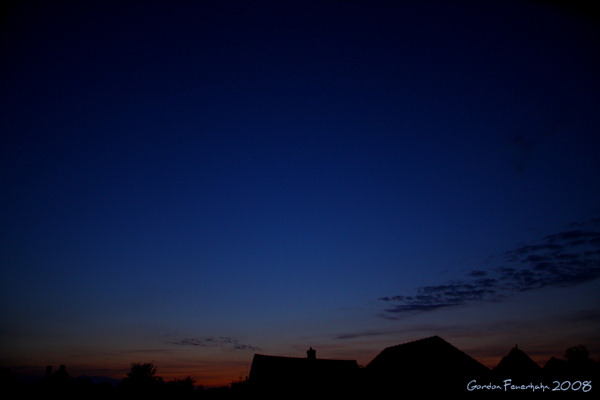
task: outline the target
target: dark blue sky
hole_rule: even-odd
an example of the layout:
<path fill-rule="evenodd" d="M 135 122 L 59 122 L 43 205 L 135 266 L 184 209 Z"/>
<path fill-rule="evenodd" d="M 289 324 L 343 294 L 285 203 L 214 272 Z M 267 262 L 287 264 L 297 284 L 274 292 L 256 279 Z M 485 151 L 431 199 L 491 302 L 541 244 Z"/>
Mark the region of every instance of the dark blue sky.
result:
<path fill-rule="evenodd" d="M 32 2 L 9 4 L 0 29 L 1 233 L 1 305 L 2 365 L 33 368 L 62 362 L 82 370 L 116 374 L 137 359 L 153 358 L 166 375 L 192 375 L 200 382 L 226 382 L 247 371 L 253 352 L 300 356 L 310 344 L 323 356 L 354 358 L 365 364 L 385 346 L 438 333 L 484 360 L 496 360 L 518 340 L 541 359 L 581 343 L 598 355 L 598 297 L 600 217 L 599 19 L 583 10 L 531 2 L 236 1 Z M 541 326 L 550 334 L 540 341 L 533 328 Z"/>

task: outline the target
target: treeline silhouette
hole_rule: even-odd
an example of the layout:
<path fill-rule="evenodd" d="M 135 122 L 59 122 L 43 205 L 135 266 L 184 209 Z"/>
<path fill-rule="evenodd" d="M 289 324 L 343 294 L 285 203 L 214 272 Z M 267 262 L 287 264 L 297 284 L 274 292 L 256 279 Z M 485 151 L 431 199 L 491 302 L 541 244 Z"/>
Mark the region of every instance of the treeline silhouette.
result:
<path fill-rule="evenodd" d="M 229 386 L 206 389 L 202 386 L 196 386 L 194 381 L 189 377 L 167 381 L 156 374 L 157 368 L 153 362 L 137 362 L 131 364 L 129 371 L 123 379 L 114 384 L 107 381 L 95 382 L 92 378 L 83 376 L 75 378 L 71 377 L 67 371 L 65 365 L 61 365 L 57 371 L 53 372 L 51 366 L 47 367 L 45 376 L 29 384 L 22 383 L 11 374 L 9 369 L 3 368 L 1 372 L 1 378 L 0 393 L 10 393 L 12 397 L 6 397 L 0 394 L 1 398 L 35 398 L 70 399 L 215 399 L 233 398 L 237 391 L 237 383 L 233 383 Z"/>
<path fill-rule="evenodd" d="M 45 375 L 32 383 L 24 384 L 13 377 L 7 368 L 0 369 L 0 396 L 4 398 L 29 398 L 90 399 L 227 399 L 255 397 L 270 398 L 298 395 L 306 396 L 325 395 L 376 398 L 393 395 L 405 398 L 416 398 L 426 395 L 444 396 L 455 395 L 471 398 L 515 398 L 558 397 L 562 399 L 577 397 L 592 398 L 597 391 L 593 386 L 598 384 L 599 363 L 591 359 L 585 346 L 575 346 L 566 350 L 563 360 L 552 357 L 542 368 L 516 346 L 493 369 L 489 369 L 437 336 L 386 348 L 365 367 L 349 368 L 347 361 L 317 359 L 311 348 L 307 359 L 299 358 L 255 355 L 250 377 L 245 380 L 217 388 L 198 387 L 190 377 L 166 381 L 157 374 L 157 366 L 152 362 L 133 362 L 126 376 L 115 383 L 94 381 L 88 377 L 72 378 L 63 364 L 55 372 L 48 366 Z M 507 379 L 514 388 L 505 387 Z M 334 369 L 343 367 L 343 374 Z"/>

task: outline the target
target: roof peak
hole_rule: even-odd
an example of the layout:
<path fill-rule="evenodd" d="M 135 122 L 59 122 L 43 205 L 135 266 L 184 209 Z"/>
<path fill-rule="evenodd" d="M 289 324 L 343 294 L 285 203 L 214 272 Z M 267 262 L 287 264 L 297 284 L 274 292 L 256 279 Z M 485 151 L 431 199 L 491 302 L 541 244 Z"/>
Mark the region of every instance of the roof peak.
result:
<path fill-rule="evenodd" d="M 419 339 L 417 339 L 395 345 L 387 347 L 389 348 L 393 348 L 406 345 L 419 343 L 426 342 L 438 342 L 449 343 L 438 335 L 428 337 Z"/>

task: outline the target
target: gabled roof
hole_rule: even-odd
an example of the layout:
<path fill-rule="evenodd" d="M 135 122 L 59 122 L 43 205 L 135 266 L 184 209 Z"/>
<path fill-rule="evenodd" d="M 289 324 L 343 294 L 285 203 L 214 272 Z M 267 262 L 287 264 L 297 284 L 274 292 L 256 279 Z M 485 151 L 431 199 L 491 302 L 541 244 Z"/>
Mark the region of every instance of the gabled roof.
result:
<path fill-rule="evenodd" d="M 318 383 L 324 381 L 332 381 L 351 378 L 358 370 L 358 363 L 354 360 L 316 359 L 305 358 L 287 357 L 255 354 L 253 360 L 249 377 L 249 382 L 258 385 L 283 385 L 313 383 Z"/>
<path fill-rule="evenodd" d="M 569 366 L 568 361 L 556 358 L 557 357 L 551 357 L 546 363 L 543 368 L 544 373 L 551 374 L 564 373 L 569 370 Z"/>
<path fill-rule="evenodd" d="M 475 379 L 488 379 L 490 373 L 489 369 L 438 336 L 427 338 L 386 348 L 378 355 L 364 368 L 366 385 L 376 391 L 378 397 L 393 395 L 408 398 L 421 398 L 425 395 L 435 398 L 446 396 L 450 393 L 464 393 L 467 383 Z"/>
<path fill-rule="evenodd" d="M 389 375 L 394 374 L 401 374 L 405 376 L 422 376 L 436 374 L 450 376 L 458 373 L 475 377 L 489 374 L 489 369 L 438 336 L 431 337 L 386 348 L 369 363 L 365 368 L 372 373 Z"/>
<path fill-rule="evenodd" d="M 497 366 L 493 369 L 493 373 L 498 376 L 527 377 L 531 377 L 540 376 L 542 373 L 542 368 L 535 362 L 524 352 L 515 346 L 507 355 L 503 357 Z"/>
<path fill-rule="evenodd" d="M 560 359 L 552 357 L 544 366 L 542 370 L 545 376 L 554 379 L 563 379 L 567 377 L 571 377 L 575 379 L 588 379 L 594 376 L 597 378 L 600 372 L 600 364 L 597 362 L 589 358 L 577 361 Z"/>

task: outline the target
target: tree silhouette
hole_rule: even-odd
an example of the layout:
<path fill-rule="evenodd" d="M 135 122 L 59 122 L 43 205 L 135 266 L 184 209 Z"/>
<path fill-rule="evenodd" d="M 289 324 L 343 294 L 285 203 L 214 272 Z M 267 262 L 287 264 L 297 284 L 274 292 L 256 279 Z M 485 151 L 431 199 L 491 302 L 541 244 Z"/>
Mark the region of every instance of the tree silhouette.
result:
<path fill-rule="evenodd" d="M 565 353 L 565 357 L 569 362 L 578 363 L 587 362 L 589 359 L 589 352 L 583 344 L 578 346 L 574 346 L 567 349 Z"/>
<path fill-rule="evenodd" d="M 156 382 L 162 379 L 156 375 L 157 368 L 152 362 L 146 363 L 137 362 L 139 363 L 132 363 L 130 370 L 127 374 L 127 379 L 136 382 Z"/>
<path fill-rule="evenodd" d="M 138 362 L 131 364 L 130 370 L 125 378 L 121 381 L 120 386 L 121 391 L 125 394 L 131 395 L 142 396 L 148 398 L 158 395 L 163 390 L 164 382 L 162 378 L 156 375 L 156 371 L 157 369 L 153 362 Z"/>

